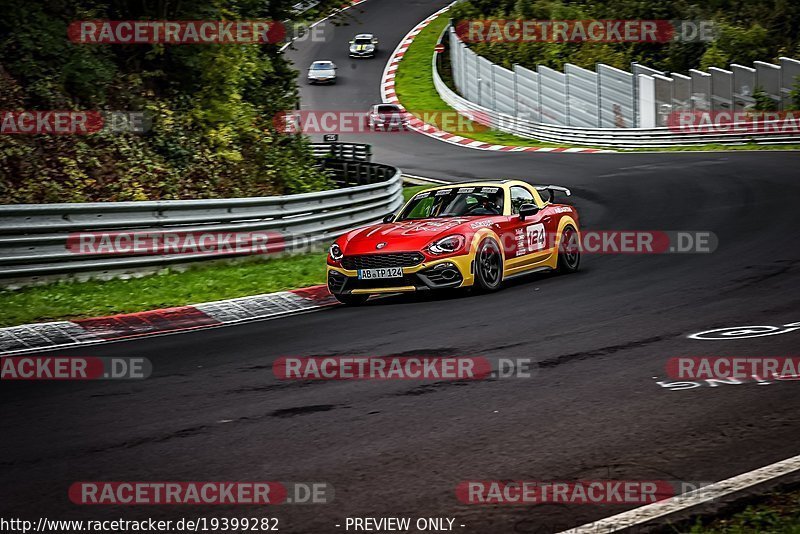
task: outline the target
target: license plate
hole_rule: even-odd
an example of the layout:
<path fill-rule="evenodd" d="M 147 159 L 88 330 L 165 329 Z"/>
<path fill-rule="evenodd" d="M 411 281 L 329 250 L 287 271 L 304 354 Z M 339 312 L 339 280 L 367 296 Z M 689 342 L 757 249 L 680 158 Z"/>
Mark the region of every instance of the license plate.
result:
<path fill-rule="evenodd" d="M 391 268 L 386 268 L 364 269 L 358 270 L 358 279 L 399 278 L 403 277 L 402 267 L 389 267 Z"/>

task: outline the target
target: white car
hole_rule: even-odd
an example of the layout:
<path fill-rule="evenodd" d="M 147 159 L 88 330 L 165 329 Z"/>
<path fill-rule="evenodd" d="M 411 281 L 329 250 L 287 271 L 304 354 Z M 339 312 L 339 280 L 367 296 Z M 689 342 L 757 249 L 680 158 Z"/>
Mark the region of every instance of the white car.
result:
<path fill-rule="evenodd" d="M 410 116 L 402 107 L 396 104 L 378 104 L 371 107 L 368 117 L 368 125 L 370 129 L 391 131 L 406 130 Z"/>
<path fill-rule="evenodd" d="M 374 57 L 377 51 L 378 39 L 372 34 L 357 34 L 354 39 L 350 41 L 349 55 L 352 57 Z"/>
<path fill-rule="evenodd" d="M 336 83 L 337 76 L 336 73 L 337 67 L 332 61 L 326 60 L 312 62 L 308 72 L 308 84 L 321 83 Z"/>

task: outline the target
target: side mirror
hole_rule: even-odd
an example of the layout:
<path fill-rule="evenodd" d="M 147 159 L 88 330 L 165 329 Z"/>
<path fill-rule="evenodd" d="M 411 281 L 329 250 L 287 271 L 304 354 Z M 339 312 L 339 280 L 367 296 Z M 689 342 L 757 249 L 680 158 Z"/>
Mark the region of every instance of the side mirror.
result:
<path fill-rule="evenodd" d="M 383 217 L 383 223 L 390 223 L 394 221 L 395 215 L 392 213 L 390 213 Z"/>
<path fill-rule="evenodd" d="M 526 217 L 532 216 L 538 213 L 539 209 L 536 205 L 527 203 L 521 205 L 519 210 L 520 220 L 525 220 Z"/>
<path fill-rule="evenodd" d="M 350 40 L 349 43 L 350 45 L 351 43 L 351 45 L 355 43 L 355 42 L 354 40 Z"/>

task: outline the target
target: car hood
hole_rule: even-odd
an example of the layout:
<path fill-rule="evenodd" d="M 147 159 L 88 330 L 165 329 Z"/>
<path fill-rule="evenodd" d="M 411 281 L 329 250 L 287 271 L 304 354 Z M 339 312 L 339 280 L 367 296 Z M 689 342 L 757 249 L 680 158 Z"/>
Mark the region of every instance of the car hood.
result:
<path fill-rule="evenodd" d="M 422 219 L 378 224 L 357 229 L 350 232 L 338 241 L 345 255 L 421 250 L 435 239 L 458 233 L 465 235 L 472 235 L 476 230 L 472 225 L 486 225 L 489 218 L 477 217 L 455 217 L 451 218 L 442 218 Z M 380 243 L 385 244 L 378 249 Z"/>
<path fill-rule="evenodd" d="M 375 50 L 375 46 L 371 44 L 354 44 L 350 46 L 350 52 L 371 52 Z"/>
<path fill-rule="evenodd" d="M 324 70 L 309 70 L 309 77 L 317 78 L 321 78 L 334 77 L 336 72 L 332 69 L 326 69 Z"/>

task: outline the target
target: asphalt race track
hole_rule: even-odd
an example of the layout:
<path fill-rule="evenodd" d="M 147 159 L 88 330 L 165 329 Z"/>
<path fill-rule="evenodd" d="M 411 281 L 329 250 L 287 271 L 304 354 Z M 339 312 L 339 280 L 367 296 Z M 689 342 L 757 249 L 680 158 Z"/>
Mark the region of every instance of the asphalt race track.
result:
<path fill-rule="evenodd" d="M 357 138 L 374 144 L 374 160 L 398 166 L 409 173 L 457 181 L 475 178 L 516 178 L 571 187 L 584 229 L 702 230 L 716 233 L 720 247 L 712 254 L 584 255 L 580 272 L 569 276 L 531 275 L 491 295 L 448 294 L 378 299 L 361 308 L 339 307 L 277 320 L 59 351 L 59 355 L 144 356 L 154 363 L 154 377 L 140 382 L 5 383 L 2 388 L 1 484 L 8 489 L 3 507 L 20 517 L 113 518 L 274 515 L 284 532 L 342 532 L 345 517 L 454 517 L 463 533 L 553 532 L 621 512 L 622 506 L 471 506 L 458 503 L 453 490 L 460 481 L 474 479 L 566 480 L 599 478 L 716 481 L 796 455 L 800 424 L 797 382 L 729 384 L 674 390 L 660 386 L 668 358 L 678 356 L 775 356 L 796 354 L 800 332 L 724 341 L 688 339 L 689 334 L 716 328 L 750 325 L 782 325 L 800 321 L 800 240 L 797 232 L 800 195 L 800 154 L 791 152 L 618 154 L 506 154 L 456 147 L 416 134 L 377 134 Z M 379 100 L 379 79 L 389 53 L 415 24 L 448 2 L 371 0 L 348 11 L 349 26 L 325 24 L 326 43 L 300 43 L 289 53 L 302 73 L 314 59 L 333 59 L 339 66 L 339 84 L 309 88 L 300 76 L 304 109 L 365 110 Z M 334 504 L 255 509 L 224 507 L 76 507 L 66 498 L 68 485 L 80 480 L 243 480 L 326 481 L 336 488 Z M 429 383 L 403 381 L 283 382 L 275 379 L 270 366 L 277 357 L 316 355 L 428 355 L 530 358 L 539 363 L 533 378 Z M 381 53 L 376 60 L 348 60 L 347 40 L 359 32 L 374 31 L 381 40 Z"/>

